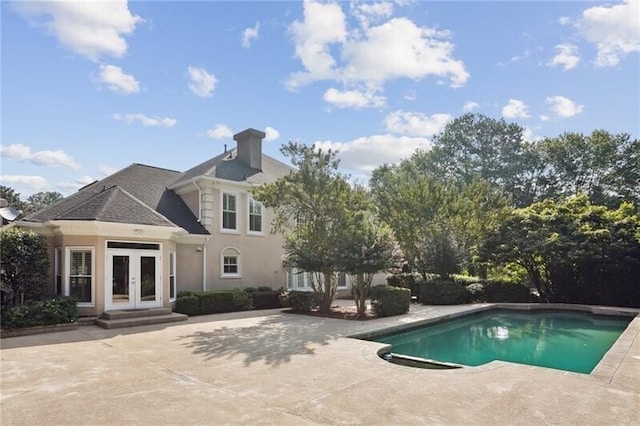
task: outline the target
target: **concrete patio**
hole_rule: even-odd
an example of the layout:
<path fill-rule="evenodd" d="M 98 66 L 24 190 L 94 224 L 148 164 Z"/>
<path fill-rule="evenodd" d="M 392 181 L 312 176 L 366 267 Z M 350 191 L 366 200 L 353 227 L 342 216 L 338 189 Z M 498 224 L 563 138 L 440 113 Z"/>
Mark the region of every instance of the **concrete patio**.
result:
<path fill-rule="evenodd" d="M 410 424 L 640 424 L 640 317 L 636 317 L 614 348 L 602 374 L 585 375 L 495 361 L 483 367 L 454 370 L 424 370 L 390 364 L 376 356 L 381 344 L 352 339 L 349 335 L 477 308 L 473 306 L 426 307 L 413 305 L 409 315 L 361 322 L 320 318 L 282 313 L 278 310 L 233 313 L 192 318 L 182 323 L 110 330 L 89 326 L 66 332 L 3 339 L 1 354 L 1 421 L 3 425 L 32 424 Z"/>

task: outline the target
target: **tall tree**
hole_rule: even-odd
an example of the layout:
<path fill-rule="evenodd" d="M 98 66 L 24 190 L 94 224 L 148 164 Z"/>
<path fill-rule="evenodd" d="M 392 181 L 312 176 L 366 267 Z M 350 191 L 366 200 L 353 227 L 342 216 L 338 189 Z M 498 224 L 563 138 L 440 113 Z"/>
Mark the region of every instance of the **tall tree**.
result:
<path fill-rule="evenodd" d="M 61 193 L 53 191 L 48 191 L 46 192 L 39 192 L 32 195 L 27 198 L 28 208 L 29 212 L 34 212 L 42 209 L 59 201 L 63 199 L 63 195 Z"/>
<path fill-rule="evenodd" d="M 283 233 L 285 237 L 285 263 L 289 266 L 308 272 L 314 273 L 316 277 L 312 283 L 312 288 L 321 297 L 320 308 L 322 312 L 328 312 L 336 293 L 339 249 L 345 230 L 345 214 L 352 210 L 359 211 L 362 207 L 358 200 L 351 197 L 351 188 L 345 177 L 338 172 L 338 162 L 335 152 L 316 150 L 312 147 L 291 142 L 280 150 L 298 170 L 272 183 L 266 184 L 252 191 L 255 198 L 274 210 L 273 231 Z"/>
<path fill-rule="evenodd" d="M 338 270 L 351 275 L 351 289 L 357 309 L 358 316 L 364 316 L 366 309 L 365 303 L 369 293 L 374 275 L 382 271 L 395 270 L 400 270 L 402 266 L 403 256 L 390 227 L 380 221 L 376 215 L 369 195 L 361 188 L 356 188 L 351 192 L 349 205 L 360 208 L 351 208 L 344 212 L 341 236 L 338 242 L 337 259 Z"/>
<path fill-rule="evenodd" d="M 539 142 L 536 147 L 539 158 L 546 166 L 544 175 L 540 176 L 537 199 L 552 198 L 558 200 L 572 195 L 585 194 L 595 203 L 616 207 L 623 201 L 634 202 L 637 208 L 640 201 L 640 140 L 636 139 L 632 140 L 628 134 L 614 134 L 601 130 L 597 130 L 588 135 L 567 132 L 555 138 L 547 138 Z"/>

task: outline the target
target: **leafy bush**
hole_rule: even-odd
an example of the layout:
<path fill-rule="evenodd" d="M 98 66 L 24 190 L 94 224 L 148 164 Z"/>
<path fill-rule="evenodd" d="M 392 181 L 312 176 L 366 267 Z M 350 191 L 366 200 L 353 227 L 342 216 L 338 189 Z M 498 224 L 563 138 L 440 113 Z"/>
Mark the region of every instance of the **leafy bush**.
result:
<path fill-rule="evenodd" d="M 317 306 L 315 293 L 311 292 L 295 291 L 291 291 L 288 295 L 288 300 L 289 306 L 293 311 L 298 312 L 310 312 L 312 308 Z"/>
<path fill-rule="evenodd" d="M 468 285 L 480 283 L 483 281 L 481 278 L 475 276 L 463 275 L 455 274 L 450 278 L 456 283 L 469 286 Z"/>
<path fill-rule="evenodd" d="M 192 316 L 200 314 L 200 302 L 198 297 L 194 295 L 185 295 L 177 298 L 174 310 L 176 312 Z"/>
<path fill-rule="evenodd" d="M 532 300 L 529 288 L 523 285 L 505 281 L 489 281 L 483 284 L 484 301 L 492 303 L 526 303 Z"/>
<path fill-rule="evenodd" d="M 187 290 L 182 290 L 184 291 L 179 291 L 177 294 L 177 298 L 179 298 L 189 296 L 193 296 L 195 292 Z"/>
<path fill-rule="evenodd" d="M 0 268 L 0 302 L 3 310 L 12 306 L 33 300 L 40 300 L 50 295 L 52 289 L 49 283 L 48 275 L 49 261 L 46 238 L 32 231 L 13 227 L 0 229 L 0 253 L 2 253 L 2 268 Z"/>
<path fill-rule="evenodd" d="M 390 286 L 375 286 L 370 289 L 372 310 L 377 317 L 384 317 L 403 314 L 408 312 L 411 302 L 411 293 L 409 289 Z"/>
<path fill-rule="evenodd" d="M 37 326 L 74 323 L 78 319 L 77 301 L 75 298 L 67 297 L 58 297 L 56 298 L 40 301 L 32 301 L 28 302 L 23 305 L 17 305 L 7 309 L 3 309 L 1 317 L 1 322 L 2 328 L 11 329 L 16 329 Z"/>
<path fill-rule="evenodd" d="M 406 288 L 411 290 L 411 296 L 414 297 L 419 298 L 419 288 L 417 284 L 420 279 L 420 275 L 413 273 L 402 273 L 398 274 L 392 274 L 388 276 L 386 280 L 388 285 L 393 287 Z"/>
<path fill-rule="evenodd" d="M 243 291 L 232 291 L 232 311 L 238 311 L 249 310 L 253 308 L 252 295 L 247 292 Z"/>
<path fill-rule="evenodd" d="M 277 308 L 281 307 L 280 296 L 280 291 L 270 291 L 257 291 L 252 293 L 253 305 L 255 309 L 264 309 Z"/>
<path fill-rule="evenodd" d="M 444 280 L 433 280 L 420 283 L 420 302 L 426 305 L 445 305 L 464 304 L 470 302 L 470 294 L 464 285 L 452 281 Z"/>
<path fill-rule="evenodd" d="M 256 288 L 254 287 L 245 287 L 247 288 L 243 288 L 242 291 L 244 291 L 248 293 L 252 293 L 256 291 Z"/>
<path fill-rule="evenodd" d="M 269 286 L 259 286 L 257 289 L 257 291 L 262 292 L 269 291 L 273 291 L 271 287 Z"/>

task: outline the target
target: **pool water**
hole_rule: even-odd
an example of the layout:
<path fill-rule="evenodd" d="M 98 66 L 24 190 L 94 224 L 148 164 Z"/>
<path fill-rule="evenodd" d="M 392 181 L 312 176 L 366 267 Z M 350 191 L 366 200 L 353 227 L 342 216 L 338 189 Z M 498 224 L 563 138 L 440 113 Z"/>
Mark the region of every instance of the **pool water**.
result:
<path fill-rule="evenodd" d="M 522 312 L 495 310 L 467 316 L 374 339 L 378 342 L 391 344 L 393 353 L 469 366 L 477 366 L 496 360 L 546 367 L 581 373 L 590 373 L 632 320 L 632 317 L 605 316 L 579 312 L 555 311 Z"/>

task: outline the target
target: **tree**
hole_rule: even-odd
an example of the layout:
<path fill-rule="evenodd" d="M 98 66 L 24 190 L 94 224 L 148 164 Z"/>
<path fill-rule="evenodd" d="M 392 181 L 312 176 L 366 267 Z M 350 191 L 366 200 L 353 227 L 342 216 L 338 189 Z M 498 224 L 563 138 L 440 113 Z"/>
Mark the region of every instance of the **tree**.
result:
<path fill-rule="evenodd" d="M 511 262 L 517 263 L 526 270 L 530 280 L 537 289 L 543 301 L 552 302 L 597 304 L 640 307 L 640 283 L 637 278 L 640 273 L 640 219 L 630 203 L 622 203 L 616 211 L 603 206 L 592 205 L 587 197 L 583 195 L 557 203 L 549 199 L 515 211 L 495 231 L 488 233 L 480 254 L 486 259 L 501 265 Z"/>
<path fill-rule="evenodd" d="M 558 200 L 580 194 L 587 194 L 592 202 L 616 208 L 623 201 L 633 202 L 638 207 L 640 200 L 640 139 L 632 140 L 628 134 L 611 134 L 603 130 L 597 130 L 588 135 L 567 132 L 557 137 L 544 139 L 536 144 L 538 160 L 546 166 L 545 171 L 539 178 L 537 200 L 548 198 Z"/>
<path fill-rule="evenodd" d="M 27 198 L 28 208 L 29 213 L 38 211 L 63 199 L 63 195 L 61 193 L 53 191 L 48 191 L 46 192 L 39 192 L 30 196 Z"/>
<path fill-rule="evenodd" d="M 517 124 L 495 119 L 479 114 L 468 113 L 448 123 L 443 131 L 434 137 L 432 150 L 415 153 L 413 162 L 420 165 L 422 169 L 442 181 L 454 181 L 460 186 L 467 185 L 479 178 L 499 188 L 510 198 L 515 205 L 523 205 L 527 197 L 525 189 L 527 185 L 523 175 L 525 157 L 524 128 Z"/>
<path fill-rule="evenodd" d="M 391 228 L 380 222 L 375 213 L 368 194 L 361 188 L 356 188 L 351 192 L 349 205 L 356 207 L 344 212 L 341 238 L 338 242 L 337 259 L 338 270 L 351 275 L 352 290 L 359 318 L 365 315 L 366 307 L 365 303 L 369 293 L 374 275 L 379 272 L 389 270 L 400 270 L 403 260 L 402 253 L 393 235 Z"/>
<path fill-rule="evenodd" d="M 0 251 L 2 255 L 2 266 L 0 270 L 0 283 L 1 303 L 2 309 L 33 300 L 39 300 L 48 295 L 51 290 L 47 290 L 49 261 L 46 238 L 29 230 L 25 230 L 14 227 L 0 229 Z"/>
<path fill-rule="evenodd" d="M 338 162 L 335 151 L 326 152 L 291 142 L 280 150 L 298 170 L 272 183 L 262 185 L 252 191 L 255 198 L 274 211 L 273 232 L 284 233 L 285 265 L 315 274 L 315 278 L 312 283 L 312 288 L 320 298 L 320 310 L 325 313 L 329 311 L 337 289 L 337 277 L 340 242 L 343 241 L 346 221 L 345 216 L 351 210 L 358 211 L 361 207 L 351 196 L 351 188 L 345 177 L 338 173 Z"/>
<path fill-rule="evenodd" d="M 442 181 L 433 175 L 423 161 L 424 156 L 417 154 L 395 166 L 386 165 L 374 170 L 370 184 L 372 193 L 381 219 L 391 226 L 403 252 L 410 268 L 426 277 L 427 273 L 436 273 L 446 276 L 459 271 L 463 265 L 471 267 L 475 248 L 481 241 L 485 230 L 496 225 L 507 203 L 506 199 L 491 184 L 476 177 L 466 184 L 454 181 Z"/>

